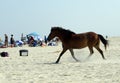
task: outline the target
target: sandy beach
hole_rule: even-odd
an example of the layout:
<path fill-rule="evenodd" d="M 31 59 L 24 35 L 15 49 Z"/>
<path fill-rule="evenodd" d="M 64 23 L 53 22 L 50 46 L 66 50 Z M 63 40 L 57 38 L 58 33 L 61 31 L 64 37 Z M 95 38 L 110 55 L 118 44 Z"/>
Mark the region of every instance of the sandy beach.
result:
<path fill-rule="evenodd" d="M 94 54 L 88 60 L 87 57 L 89 55 L 89 51 L 88 48 L 74 50 L 75 55 L 80 61 L 81 62 L 76 62 L 71 56 L 69 51 L 66 52 L 62 57 L 59 64 L 54 64 L 54 63 L 58 57 L 62 49 L 60 43 L 58 46 L 54 46 L 36 47 L 31 47 L 25 46 L 21 47 L 9 48 L 0 48 L 0 52 L 1 52 L 5 51 L 9 53 L 9 57 L 0 57 L 0 83 L 120 83 L 120 37 L 112 37 L 107 39 L 109 39 L 109 46 L 107 49 L 107 51 L 106 52 L 102 43 L 101 44 L 101 48 L 103 51 L 106 58 L 106 60 L 103 60 L 101 56 L 97 50 L 95 48 L 94 50 Z M 28 56 L 20 56 L 19 51 L 22 49 L 27 49 L 28 51 Z"/>

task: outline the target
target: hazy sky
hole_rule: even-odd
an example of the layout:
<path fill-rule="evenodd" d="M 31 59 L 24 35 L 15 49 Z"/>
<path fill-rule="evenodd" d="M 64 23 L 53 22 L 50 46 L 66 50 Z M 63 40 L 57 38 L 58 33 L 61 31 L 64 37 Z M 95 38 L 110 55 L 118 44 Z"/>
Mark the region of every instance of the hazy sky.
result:
<path fill-rule="evenodd" d="M 0 0 L 0 36 L 3 36 L 4 38 L 4 34 L 7 33 L 8 35 L 13 34 L 14 34 L 15 38 L 20 38 L 22 32 L 25 35 L 31 32 L 35 32 L 39 33 L 43 38 L 44 35 L 48 35 L 52 26 L 60 26 L 64 28 L 69 29 L 77 33 L 85 32 L 89 31 L 93 31 L 104 35 L 104 36 L 108 35 L 109 36 L 120 36 L 120 0 Z"/>

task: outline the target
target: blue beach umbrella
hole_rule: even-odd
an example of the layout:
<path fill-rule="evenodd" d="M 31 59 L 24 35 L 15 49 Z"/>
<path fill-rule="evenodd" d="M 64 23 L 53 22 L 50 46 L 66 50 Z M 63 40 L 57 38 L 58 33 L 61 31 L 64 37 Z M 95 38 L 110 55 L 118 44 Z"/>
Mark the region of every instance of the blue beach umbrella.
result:
<path fill-rule="evenodd" d="M 40 40 L 40 35 L 38 33 L 34 32 L 31 33 L 27 35 L 30 37 L 31 36 L 36 40 Z"/>

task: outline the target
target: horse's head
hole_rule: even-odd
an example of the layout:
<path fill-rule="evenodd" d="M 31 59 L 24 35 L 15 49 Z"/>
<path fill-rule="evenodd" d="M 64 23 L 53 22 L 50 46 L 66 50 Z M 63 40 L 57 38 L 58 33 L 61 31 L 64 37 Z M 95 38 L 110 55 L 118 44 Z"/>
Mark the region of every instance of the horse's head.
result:
<path fill-rule="evenodd" d="M 51 40 L 58 35 L 59 32 L 57 28 L 56 27 L 52 27 L 51 30 L 51 31 L 47 39 L 49 42 Z"/>

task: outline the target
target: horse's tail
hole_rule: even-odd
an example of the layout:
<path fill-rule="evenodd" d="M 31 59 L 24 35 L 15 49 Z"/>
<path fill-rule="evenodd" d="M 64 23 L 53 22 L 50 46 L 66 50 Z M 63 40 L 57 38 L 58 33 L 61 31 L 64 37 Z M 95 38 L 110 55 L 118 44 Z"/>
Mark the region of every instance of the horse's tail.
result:
<path fill-rule="evenodd" d="M 105 47 L 105 51 L 106 49 L 109 44 L 108 45 L 108 40 L 105 39 L 102 35 L 98 34 L 98 35 L 100 39 L 104 45 Z"/>

